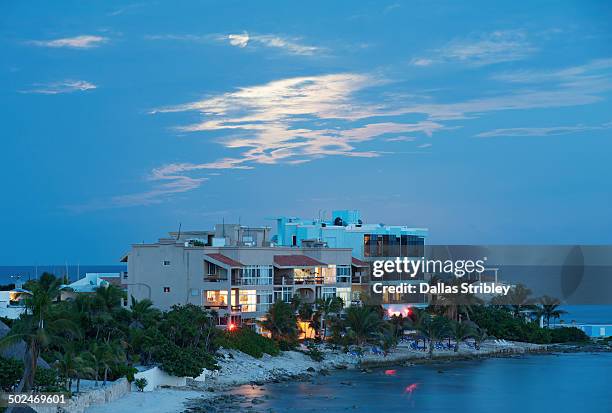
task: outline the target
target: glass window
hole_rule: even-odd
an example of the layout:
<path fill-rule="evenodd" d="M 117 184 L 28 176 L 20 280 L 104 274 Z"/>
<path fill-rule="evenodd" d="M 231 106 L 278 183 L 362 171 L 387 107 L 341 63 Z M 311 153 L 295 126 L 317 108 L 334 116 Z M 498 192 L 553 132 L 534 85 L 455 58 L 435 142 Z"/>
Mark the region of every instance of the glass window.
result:
<path fill-rule="evenodd" d="M 322 297 L 324 300 L 328 298 L 332 298 L 336 297 L 336 288 L 334 287 L 323 287 L 322 292 Z"/>
<path fill-rule="evenodd" d="M 244 267 L 241 271 L 241 285 L 273 285 L 273 267 L 270 265 L 251 265 Z"/>
<path fill-rule="evenodd" d="M 338 265 L 336 268 L 336 282 L 341 283 L 346 283 L 351 282 L 351 267 L 347 265 Z"/>

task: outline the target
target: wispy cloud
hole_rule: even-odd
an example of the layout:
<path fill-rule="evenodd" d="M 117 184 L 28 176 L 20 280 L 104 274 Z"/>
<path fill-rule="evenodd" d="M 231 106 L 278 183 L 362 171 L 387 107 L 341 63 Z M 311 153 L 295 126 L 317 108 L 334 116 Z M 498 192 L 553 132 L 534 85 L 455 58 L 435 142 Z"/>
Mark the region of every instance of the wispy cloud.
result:
<path fill-rule="evenodd" d="M 467 38 L 453 40 L 441 48 L 433 50 L 427 55 L 414 58 L 410 62 L 416 66 L 429 66 L 436 63 L 462 63 L 474 66 L 481 66 L 524 59 L 535 52 L 537 48 L 529 42 L 526 32 L 519 30 L 507 30 L 475 35 Z"/>
<path fill-rule="evenodd" d="M 149 40 L 172 40 L 211 43 L 222 43 L 244 49 L 256 49 L 261 48 L 274 49 L 291 55 L 310 56 L 323 53 L 327 49 L 317 46 L 309 45 L 302 42 L 300 38 L 273 34 L 251 34 L 245 31 L 241 33 L 221 34 L 206 34 L 202 35 L 186 34 L 174 34 L 148 35 L 144 37 Z"/>
<path fill-rule="evenodd" d="M 530 84 L 528 88 L 513 88 L 506 92 L 453 102 L 440 102 L 432 96 L 410 93 L 396 93 L 393 99 L 379 99 L 374 103 L 364 97 L 376 98 L 378 88 L 387 85 L 389 81 L 373 75 L 350 73 L 343 73 L 282 79 L 209 96 L 201 100 L 151 110 L 152 114 L 195 112 L 201 115 L 201 121 L 177 126 L 177 130 L 183 133 L 222 133 L 223 138 L 217 142 L 231 153 L 224 158 L 167 164 L 157 169 L 151 177 L 152 191 L 114 199 L 121 204 L 152 203 L 178 192 L 186 192 L 196 188 L 203 182 L 202 177 L 213 171 L 228 169 L 251 169 L 268 164 L 295 165 L 330 156 L 359 157 L 376 157 L 385 154 L 381 149 L 361 150 L 362 143 L 375 140 L 392 142 L 418 134 L 430 136 L 441 130 L 461 127 L 453 122 L 481 117 L 497 111 L 566 107 L 596 103 L 602 100 L 601 94 L 612 89 L 612 73 L 604 63 L 590 62 L 584 65 L 561 70 L 572 74 L 572 78 L 551 76 L 551 81 L 540 84 Z M 417 149 L 429 148 L 431 143 L 423 143 Z M 410 122 L 397 120 L 411 118 Z"/>
<path fill-rule="evenodd" d="M 49 40 L 34 40 L 29 42 L 29 43 L 37 46 L 55 48 L 64 48 L 87 49 L 99 46 L 109 40 L 107 37 L 92 35 L 79 35 L 79 36 Z"/>
<path fill-rule="evenodd" d="M 501 137 L 541 137 L 563 135 L 578 133 L 597 131 L 608 130 L 612 129 L 612 122 L 609 122 L 599 125 L 590 126 L 586 125 L 565 126 L 547 127 L 535 127 L 513 128 L 497 129 L 477 134 L 476 137 L 484 138 Z"/>
<path fill-rule="evenodd" d="M 96 85 L 90 82 L 82 80 L 64 80 L 64 81 L 41 84 L 34 84 L 33 88 L 21 91 L 21 93 L 45 94 L 52 95 L 97 89 Z"/>
<path fill-rule="evenodd" d="M 390 142 L 412 142 L 416 140 L 416 137 L 404 136 L 398 136 L 394 137 L 386 138 L 385 141 Z"/>

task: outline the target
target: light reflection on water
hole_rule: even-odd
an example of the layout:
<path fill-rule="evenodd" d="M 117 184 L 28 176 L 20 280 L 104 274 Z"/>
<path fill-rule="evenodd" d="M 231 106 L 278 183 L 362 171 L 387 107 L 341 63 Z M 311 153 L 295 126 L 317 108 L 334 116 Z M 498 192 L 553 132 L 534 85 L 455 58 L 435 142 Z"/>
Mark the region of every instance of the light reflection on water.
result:
<path fill-rule="evenodd" d="M 329 376 L 318 376 L 310 382 L 293 382 L 270 384 L 254 389 L 250 386 L 239 387 L 232 393 L 263 398 L 263 403 L 256 405 L 255 411 L 270 412 L 338 412 L 345 411 L 368 412 L 400 412 L 411 411 L 426 412 L 513 413 L 517 412 L 560 413 L 567 412 L 612 413 L 612 393 L 609 379 L 612 368 L 612 354 L 608 353 L 588 354 L 538 355 L 513 358 L 490 359 L 475 361 L 463 361 L 397 368 L 393 375 L 384 369 L 368 373 L 352 371 L 338 371 Z"/>

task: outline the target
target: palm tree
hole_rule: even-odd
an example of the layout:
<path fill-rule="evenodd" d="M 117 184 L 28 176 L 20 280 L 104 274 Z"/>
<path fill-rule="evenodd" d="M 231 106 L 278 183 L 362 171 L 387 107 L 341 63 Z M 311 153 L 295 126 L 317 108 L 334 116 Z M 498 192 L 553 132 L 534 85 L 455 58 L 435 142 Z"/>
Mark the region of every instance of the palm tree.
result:
<path fill-rule="evenodd" d="M 546 326 L 549 327 L 551 318 L 559 318 L 562 314 L 566 314 L 567 312 L 558 308 L 560 304 L 560 300 L 545 295 L 541 298 L 536 310 L 536 314 L 538 317 L 543 317 L 546 321 Z"/>
<path fill-rule="evenodd" d="M 339 312 L 343 309 L 344 305 L 342 298 L 338 297 L 328 297 L 325 299 L 316 299 L 317 313 L 319 314 L 320 322 L 320 329 L 323 334 L 323 340 L 327 339 L 326 338 L 326 320 L 330 314 L 334 314 Z"/>
<path fill-rule="evenodd" d="M 475 305 L 483 305 L 483 300 L 470 293 L 447 293 L 433 295 L 431 305 L 435 313 L 446 316 L 449 320 L 459 321 L 461 315 L 465 315 L 468 321 Z M 463 281 L 454 277 L 449 280 L 443 280 L 445 284 L 458 287 L 458 291 L 460 286 L 465 281 Z M 441 281 L 439 277 L 433 277 L 430 283 L 434 285 L 438 282 Z"/>
<path fill-rule="evenodd" d="M 80 393 L 80 382 L 82 377 L 87 376 L 94 376 L 94 371 L 89 364 L 86 357 L 87 352 L 83 352 L 78 356 L 74 358 L 75 365 L 74 369 L 76 377 L 76 393 Z"/>
<path fill-rule="evenodd" d="M 473 334 L 473 337 L 475 341 L 475 346 L 476 350 L 480 350 L 481 344 L 488 339 L 491 338 L 486 329 L 482 328 L 476 328 Z"/>
<path fill-rule="evenodd" d="M 52 275 L 45 272 L 38 281 L 30 282 L 28 286 L 32 293 L 26 300 L 26 306 L 28 312 L 15 321 L 9 333 L 0 340 L 0 347 L 16 343 L 22 340 L 26 342 L 26 350 L 24 358 L 24 369 L 23 376 L 16 390 L 18 392 L 27 392 L 33 389 L 35 375 L 41 351 L 53 342 L 59 342 L 66 336 L 75 337 L 79 335 L 78 327 L 68 319 L 55 319 L 48 326 L 46 322 L 51 310 L 51 304 L 59 295 L 59 288 L 62 282 Z"/>
<path fill-rule="evenodd" d="M 71 392 L 72 384 L 72 377 L 77 375 L 76 358 L 75 360 L 74 353 L 70 350 L 63 352 L 55 352 L 55 356 L 56 360 L 54 364 L 57 368 L 60 375 L 64 381 L 65 389 L 69 392 Z"/>
<path fill-rule="evenodd" d="M 435 342 L 444 337 L 444 336 L 448 330 L 448 321 L 445 317 L 437 316 L 433 316 L 427 313 L 423 313 L 417 326 L 418 331 L 429 341 L 429 357 L 433 358 L 433 348 Z"/>
<path fill-rule="evenodd" d="M 470 324 L 466 322 L 461 322 L 455 321 L 450 323 L 450 332 L 449 330 L 450 335 L 455 341 L 454 352 L 458 352 L 460 342 L 468 338 L 473 336 L 474 332 L 473 328 Z"/>
<path fill-rule="evenodd" d="M 95 293 L 95 299 L 99 309 L 103 311 L 108 313 L 112 313 L 116 309 L 120 307 L 122 301 L 125 296 L 125 292 L 121 288 L 117 286 L 112 284 L 107 285 L 96 288 Z"/>
<path fill-rule="evenodd" d="M 521 284 L 518 284 L 509 291 L 507 295 L 494 297 L 491 301 L 491 304 L 497 305 L 509 308 L 515 318 L 519 318 L 523 310 L 534 310 L 534 299 L 530 297 L 532 293 L 530 289 Z"/>
<path fill-rule="evenodd" d="M 150 299 L 136 300 L 134 296 L 131 296 L 131 303 L 130 307 L 132 319 L 133 320 L 129 327 L 134 328 L 144 328 L 145 324 L 147 324 L 160 315 L 160 311 L 153 307 L 153 303 Z"/>
<path fill-rule="evenodd" d="M 382 320 L 378 313 L 372 307 L 360 306 L 351 306 L 347 309 L 346 316 L 346 325 L 349 330 L 349 334 L 355 339 L 356 343 L 360 346 L 366 341 L 372 338 L 375 334 L 379 332 L 382 324 Z"/>
<path fill-rule="evenodd" d="M 294 311 L 290 305 L 280 300 L 279 300 L 272 305 L 271 305 L 266 315 L 265 320 L 259 322 L 260 326 L 267 330 L 271 333 L 273 339 L 294 342 L 297 336 L 297 322 Z"/>

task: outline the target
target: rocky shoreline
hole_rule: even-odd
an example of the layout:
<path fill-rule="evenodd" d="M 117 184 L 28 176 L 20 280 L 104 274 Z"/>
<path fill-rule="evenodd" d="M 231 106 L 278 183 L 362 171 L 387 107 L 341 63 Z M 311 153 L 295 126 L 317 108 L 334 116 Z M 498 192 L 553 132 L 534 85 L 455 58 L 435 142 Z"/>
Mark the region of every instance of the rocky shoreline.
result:
<path fill-rule="evenodd" d="M 262 411 L 260 405 L 268 399 L 265 389 L 266 384 L 301 381 L 316 384 L 317 376 L 333 374 L 336 370 L 360 370 L 365 374 L 372 373 L 379 368 L 408 366 L 420 364 L 444 364 L 458 361 L 502 357 L 520 357 L 527 354 L 549 354 L 587 352 L 611 352 L 612 348 L 606 345 L 594 343 L 575 345 L 540 345 L 525 343 L 510 342 L 498 343 L 492 341 L 486 343 L 478 350 L 462 345 L 457 353 L 451 350 L 436 351 L 431 359 L 427 352 L 413 350 L 401 345 L 386 356 L 370 353 L 358 357 L 320 346 L 324 359 L 318 363 L 305 354 L 297 351 L 288 351 L 274 357 L 266 355 L 258 359 L 235 350 L 222 350 L 219 362 L 220 369 L 219 373 L 211 376 L 203 383 L 190 381 L 187 387 L 183 388 L 162 389 L 148 393 L 132 393 L 123 399 L 107 404 L 101 409 L 95 409 L 96 413 L 103 413 L 156 407 L 156 411 L 170 413 L 186 412 L 191 413 L 217 413 L 242 411 L 251 412 Z M 234 393 L 239 386 L 244 391 L 240 394 Z M 339 383 L 349 385 L 352 383 Z"/>
<path fill-rule="evenodd" d="M 270 397 L 265 394 L 265 384 L 301 381 L 314 383 L 317 375 L 330 375 L 335 370 L 343 370 L 350 369 L 359 370 L 366 374 L 371 373 L 378 368 L 407 366 L 419 364 L 427 364 L 446 363 L 461 360 L 468 360 L 498 357 L 516 357 L 528 354 L 544 354 L 552 352 L 550 346 L 538 345 L 523 343 L 510 343 L 506 346 L 485 346 L 479 351 L 463 348 L 458 352 L 450 351 L 441 351 L 434 353 L 433 358 L 429 358 L 428 353 L 411 351 L 401 347 L 386 356 L 369 354 L 358 358 L 347 358 L 344 354 L 326 350 L 323 362 L 315 362 L 300 373 L 290 369 L 272 369 L 268 378 L 244 382 L 233 380 L 230 385 L 222 380 L 223 384 L 217 384 L 212 381 L 208 383 L 208 391 L 214 394 L 186 401 L 184 411 L 188 413 L 219 413 L 240 411 L 253 412 L 258 411 L 257 406 L 265 402 Z M 229 393 L 237 386 L 249 386 L 248 395 Z M 296 352 L 286 352 L 280 357 L 284 357 L 289 353 Z M 352 383 L 342 383 L 350 386 Z"/>

